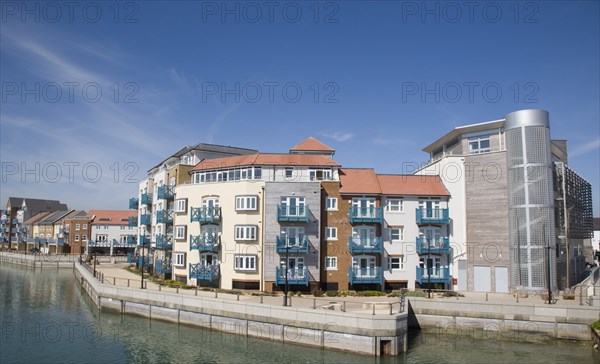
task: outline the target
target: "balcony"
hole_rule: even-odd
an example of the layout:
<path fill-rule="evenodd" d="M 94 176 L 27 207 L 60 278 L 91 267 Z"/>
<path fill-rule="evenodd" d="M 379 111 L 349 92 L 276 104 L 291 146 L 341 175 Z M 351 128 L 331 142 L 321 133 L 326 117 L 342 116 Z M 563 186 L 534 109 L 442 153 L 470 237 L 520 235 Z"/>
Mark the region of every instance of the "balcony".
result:
<path fill-rule="evenodd" d="M 377 223 L 381 224 L 383 221 L 382 207 L 368 207 L 364 208 L 353 206 L 349 207 L 349 218 L 351 224 L 360 223 Z"/>
<path fill-rule="evenodd" d="M 450 252 L 449 237 L 443 237 L 436 239 L 428 239 L 424 237 L 416 237 L 416 249 L 418 254 L 449 254 Z"/>
<path fill-rule="evenodd" d="M 173 223 L 173 219 L 172 212 L 171 210 L 158 210 L 157 213 L 156 222 L 159 223 L 171 224 Z"/>
<path fill-rule="evenodd" d="M 277 218 L 279 222 L 309 222 L 309 206 L 288 206 L 284 204 L 280 204 L 277 208 Z"/>
<path fill-rule="evenodd" d="M 138 240 L 138 245 L 142 246 L 146 246 L 146 245 L 150 244 L 150 236 L 144 235 L 139 235 Z"/>
<path fill-rule="evenodd" d="M 129 209 L 136 210 L 139 208 L 139 199 L 134 197 L 129 199 Z"/>
<path fill-rule="evenodd" d="M 351 267 L 349 270 L 349 279 L 351 285 L 358 284 L 378 284 L 383 285 L 383 276 L 381 267 L 374 267 L 364 268 Z"/>
<path fill-rule="evenodd" d="M 420 284 L 437 283 L 450 283 L 451 278 L 449 274 L 449 267 L 437 268 L 431 268 L 427 269 L 420 267 L 416 267 L 416 282 Z"/>
<path fill-rule="evenodd" d="M 290 236 L 285 235 L 281 236 L 276 236 L 276 250 L 278 254 L 287 253 L 296 253 L 309 254 L 309 246 L 310 242 L 307 236 Z"/>
<path fill-rule="evenodd" d="M 216 207 L 200 207 L 198 208 L 191 208 L 191 222 L 210 223 L 221 220 L 221 207 L 214 208 Z"/>
<path fill-rule="evenodd" d="M 148 193 L 142 193 L 141 196 L 141 204 L 144 205 L 151 205 L 152 203 L 152 195 Z"/>
<path fill-rule="evenodd" d="M 201 252 L 218 252 L 221 247 L 221 239 L 219 235 L 215 236 L 211 234 L 200 235 L 194 236 L 190 235 L 190 250 L 198 250 Z"/>
<path fill-rule="evenodd" d="M 105 239 L 103 240 L 90 240 L 88 241 L 88 245 L 91 247 L 111 247 L 111 244 L 112 246 L 114 242 L 111 242 L 111 240 Z"/>
<path fill-rule="evenodd" d="M 416 208 L 416 224 L 449 224 L 449 212 L 447 208 L 433 208 L 429 209 L 423 208 Z"/>
<path fill-rule="evenodd" d="M 54 239 L 56 238 L 50 238 L 52 239 L 48 239 L 47 242 L 50 245 L 56 245 L 60 246 L 64 245 L 64 239 L 62 238 Z"/>
<path fill-rule="evenodd" d="M 172 249 L 172 236 L 168 235 L 164 235 L 160 234 L 161 235 L 156 235 L 156 243 L 155 247 L 156 249 L 160 249 L 167 250 Z"/>
<path fill-rule="evenodd" d="M 138 218 L 136 217 L 129 217 L 128 220 L 128 226 L 131 227 L 137 227 L 138 225 Z"/>
<path fill-rule="evenodd" d="M 166 200 L 170 200 L 174 199 L 174 195 L 173 190 L 172 188 L 166 185 L 163 185 L 158 187 L 157 192 L 157 198 L 159 199 Z"/>
<path fill-rule="evenodd" d="M 127 235 L 125 239 L 125 244 L 128 245 L 137 245 L 137 240 L 135 235 Z"/>
<path fill-rule="evenodd" d="M 349 249 L 351 254 L 371 253 L 374 254 L 382 254 L 383 250 L 382 237 L 367 238 L 353 237 L 349 237 Z"/>
<path fill-rule="evenodd" d="M 141 214 L 140 217 L 140 225 L 151 225 L 151 215 L 149 214 Z"/>
<path fill-rule="evenodd" d="M 309 277 L 308 273 L 307 268 L 303 267 L 304 268 L 293 268 L 287 269 L 287 281 L 288 285 L 304 285 L 308 286 L 309 282 Z M 280 267 L 276 267 L 276 285 L 285 285 L 286 281 L 286 270 Z"/>
<path fill-rule="evenodd" d="M 169 261 L 160 259 L 156 259 L 154 262 L 154 273 L 156 274 L 163 275 L 169 273 L 171 273 L 172 269 L 170 264 Z"/>
<path fill-rule="evenodd" d="M 191 279 L 203 280 L 210 281 L 218 280 L 220 276 L 220 267 L 218 264 L 214 265 L 203 265 L 199 263 L 195 264 L 189 263 L 189 274 Z"/>
<path fill-rule="evenodd" d="M 138 256 L 137 259 L 137 263 L 139 267 L 144 269 L 144 270 L 148 271 L 152 269 L 152 261 L 149 257 L 145 256 Z"/>

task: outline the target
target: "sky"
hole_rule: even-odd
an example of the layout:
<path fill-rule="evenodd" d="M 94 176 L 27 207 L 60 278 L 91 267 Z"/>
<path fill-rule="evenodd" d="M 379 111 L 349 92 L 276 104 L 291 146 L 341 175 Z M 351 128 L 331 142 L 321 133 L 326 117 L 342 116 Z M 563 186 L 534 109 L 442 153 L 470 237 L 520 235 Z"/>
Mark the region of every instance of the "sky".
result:
<path fill-rule="evenodd" d="M 429 159 L 423 148 L 456 126 L 500 119 L 512 111 L 533 108 L 550 111 L 551 138 L 568 140 L 569 166 L 592 184 L 595 216 L 600 216 L 600 3 L 596 1 L 457 1 L 322 1 L 260 2 L 222 1 L 76 2 L 2 1 L 0 12 L 0 141 L 1 179 L 0 200 L 3 205 L 9 196 L 58 199 L 76 209 L 125 209 L 149 169 L 184 146 L 199 143 L 212 143 L 257 149 L 263 152 L 284 152 L 311 135 L 336 149 L 335 160 L 345 167 L 372 167 L 379 173 L 406 173 Z"/>

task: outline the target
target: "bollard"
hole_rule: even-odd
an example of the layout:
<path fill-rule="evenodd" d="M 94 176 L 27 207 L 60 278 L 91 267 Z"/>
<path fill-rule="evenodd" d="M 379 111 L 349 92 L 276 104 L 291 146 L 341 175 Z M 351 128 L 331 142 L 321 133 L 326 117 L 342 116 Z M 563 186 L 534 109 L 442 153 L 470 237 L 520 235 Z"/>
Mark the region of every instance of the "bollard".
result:
<path fill-rule="evenodd" d="M 198 289 L 196 286 L 195 288 L 195 295 L 196 297 L 198 293 Z"/>
<path fill-rule="evenodd" d="M 116 277 L 113 277 L 113 285 L 116 285 Z"/>
<path fill-rule="evenodd" d="M 177 286 L 176 289 L 176 293 L 179 293 L 179 286 Z"/>
<path fill-rule="evenodd" d="M 316 298 L 314 298 L 313 301 L 313 309 L 316 309 Z"/>
<path fill-rule="evenodd" d="M 238 291 L 237 296 L 237 301 L 239 301 L 239 298 L 240 294 Z"/>
<path fill-rule="evenodd" d="M 218 298 L 218 293 L 217 289 L 214 290 L 215 296 L 215 298 Z"/>
<path fill-rule="evenodd" d="M 517 292 L 516 298 L 516 302 L 519 303 L 519 292 Z"/>
<path fill-rule="evenodd" d="M 579 294 L 580 298 L 580 305 L 583 305 L 583 299 L 582 290 L 582 286 L 580 286 L 580 296 Z"/>
<path fill-rule="evenodd" d="M 372 315 L 375 315 L 375 304 L 373 304 L 372 307 Z"/>
<path fill-rule="evenodd" d="M 488 294 L 486 291 L 486 303 L 488 300 Z"/>
<path fill-rule="evenodd" d="M 161 290 L 162 284 L 159 283 L 159 291 L 163 290 L 162 289 Z"/>
<path fill-rule="evenodd" d="M 389 304 L 390 311 L 390 315 L 394 314 L 392 312 L 392 303 Z"/>
<path fill-rule="evenodd" d="M 343 301 L 343 307 L 342 311 L 345 312 L 346 312 L 346 301 Z"/>
<path fill-rule="evenodd" d="M 292 304 L 292 296 L 289 296 L 289 305 L 291 308 Z"/>
<path fill-rule="evenodd" d="M 127 279 L 127 287 L 130 287 L 130 279 Z"/>
<path fill-rule="evenodd" d="M 261 305 L 263 302 L 263 297 L 264 297 L 261 293 L 260 300 Z"/>

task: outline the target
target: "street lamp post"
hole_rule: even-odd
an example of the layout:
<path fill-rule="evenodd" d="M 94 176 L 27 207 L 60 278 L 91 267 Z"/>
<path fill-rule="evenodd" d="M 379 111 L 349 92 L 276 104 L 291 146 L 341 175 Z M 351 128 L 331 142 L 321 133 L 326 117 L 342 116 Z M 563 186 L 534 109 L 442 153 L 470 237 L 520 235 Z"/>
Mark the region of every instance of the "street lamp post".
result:
<path fill-rule="evenodd" d="M 548 296 L 548 304 L 552 304 L 551 278 L 550 261 L 550 253 L 551 247 L 549 243 L 549 241 L 546 241 L 546 272 Z M 542 226 L 542 239 L 546 240 L 545 238 L 545 222 Z"/>
<path fill-rule="evenodd" d="M 281 234 L 282 237 L 285 245 L 285 252 L 286 250 L 285 259 L 285 268 L 284 272 L 285 276 L 284 297 L 284 301 L 283 306 L 288 306 L 288 294 L 289 288 L 288 277 L 289 271 L 288 267 L 289 263 L 289 247 L 287 242 L 287 238 L 285 234 L 285 231 L 282 231 Z"/>
<path fill-rule="evenodd" d="M 145 256 L 145 252 L 143 249 L 141 255 L 142 259 L 141 270 L 141 289 L 144 289 L 144 270 Z M 142 248 L 145 244 L 145 242 L 142 242 Z"/>
<path fill-rule="evenodd" d="M 97 251 L 95 251 L 94 254 L 94 277 L 96 277 L 96 271 L 97 255 Z"/>
<path fill-rule="evenodd" d="M 426 265 L 427 270 L 428 274 L 428 298 L 431 298 L 431 268 L 429 265 L 431 261 L 430 250 L 431 247 L 429 242 L 426 238 L 428 249 L 428 257 Z"/>

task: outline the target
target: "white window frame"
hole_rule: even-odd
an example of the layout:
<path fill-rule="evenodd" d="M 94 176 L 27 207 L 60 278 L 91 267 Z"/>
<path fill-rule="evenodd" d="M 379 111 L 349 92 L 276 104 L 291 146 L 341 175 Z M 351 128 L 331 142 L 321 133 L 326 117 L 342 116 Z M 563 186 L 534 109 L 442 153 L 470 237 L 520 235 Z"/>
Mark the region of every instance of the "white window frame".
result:
<path fill-rule="evenodd" d="M 389 235 L 390 241 L 404 241 L 404 228 L 402 227 L 397 226 L 395 227 L 390 227 L 389 230 Z M 398 237 L 396 240 L 394 237 L 394 231 L 392 230 L 398 230 Z"/>
<path fill-rule="evenodd" d="M 177 240 L 185 240 L 186 238 L 187 229 L 187 225 L 176 225 L 174 228 L 174 239 Z"/>
<path fill-rule="evenodd" d="M 77 234 L 76 233 L 74 240 L 74 241 L 78 241 L 76 242 L 80 241 L 79 235 Z"/>
<path fill-rule="evenodd" d="M 284 172 L 284 178 L 290 180 L 288 179 L 292 179 L 294 175 L 294 168 L 292 167 L 285 167 Z M 289 171 L 289 176 L 288 174 Z"/>
<path fill-rule="evenodd" d="M 338 268 L 338 258 L 335 256 L 327 256 L 325 259 L 325 270 L 337 270 Z"/>
<path fill-rule="evenodd" d="M 78 231 L 80 230 L 81 225 L 80 224 L 76 224 L 75 226 L 75 230 Z"/>
<path fill-rule="evenodd" d="M 256 241 L 257 239 L 258 225 L 235 225 L 234 232 L 234 237 L 236 241 Z"/>
<path fill-rule="evenodd" d="M 173 266 L 180 267 L 185 267 L 186 263 L 185 261 L 186 255 L 186 253 L 184 252 L 173 252 L 173 256 L 172 263 L 173 261 Z"/>
<path fill-rule="evenodd" d="M 255 272 L 258 270 L 257 263 L 258 260 L 257 255 L 234 255 L 234 269 L 237 271 L 244 271 Z"/>
<path fill-rule="evenodd" d="M 180 212 L 186 213 L 187 211 L 187 198 L 184 198 L 180 199 L 176 199 L 175 202 L 175 212 L 181 213 Z"/>
<path fill-rule="evenodd" d="M 491 151 L 491 143 L 490 136 L 488 135 L 486 136 L 468 138 L 468 148 L 469 154 L 477 154 L 489 152 Z M 490 146 L 481 148 L 481 143 L 486 140 L 490 144 L 488 145 Z M 478 147 L 472 148 L 472 147 L 471 143 L 476 143 Z"/>
<path fill-rule="evenodd" d="M 387 261 L 387 267 L 389 271 L 404 271 L 405 269 L 405 264 L 406 264 L 404 255 L 396 255 L 392 256 L 388 256 Z M 394 264 L 397 264 L 397 268 L 392 267 Z M 399 260 L 395 263 L 394 260 Z"/>
<path fill-rule="evenodd" d="M 337 227 L 327 227 L 326 226 L 325 231 L 326 240 L 338 240 L 338 234 Z"/>
<path fill-rule="evenodd" d="M 332 169 L 324 168 L 310 168 L 309 171 L 309 177 L 310 181 L 324 181 L 333 180 L 333 171 Z"/>
<path fill-rule="evenodd" d="M 235 205 L 236 211 L 254 211 L 258 210 L 258 196 L 254 195 L 239 195 L 241 196 L 236 196 L 235 201 Z"/>
<path fill-rule="evenodd" d="M 338 198 L 336 197 L 327 197 L 326 200 L 326 210 L 331 211 L 338 211 Z"/>
<path fill-rule="evenodd" d="M 83 224 L 82 227 L 82 229 L 86 230 L 88 228 L 88 224 Z"/>
<path fill-rule="evenodd" d="M 403 199 L 399 198 L 392 198 L 386 200 L 386 212 L 404 212 L 404 210 Z M 397 206 L 393 206 L 396 205 L 397 203 Z"/>

